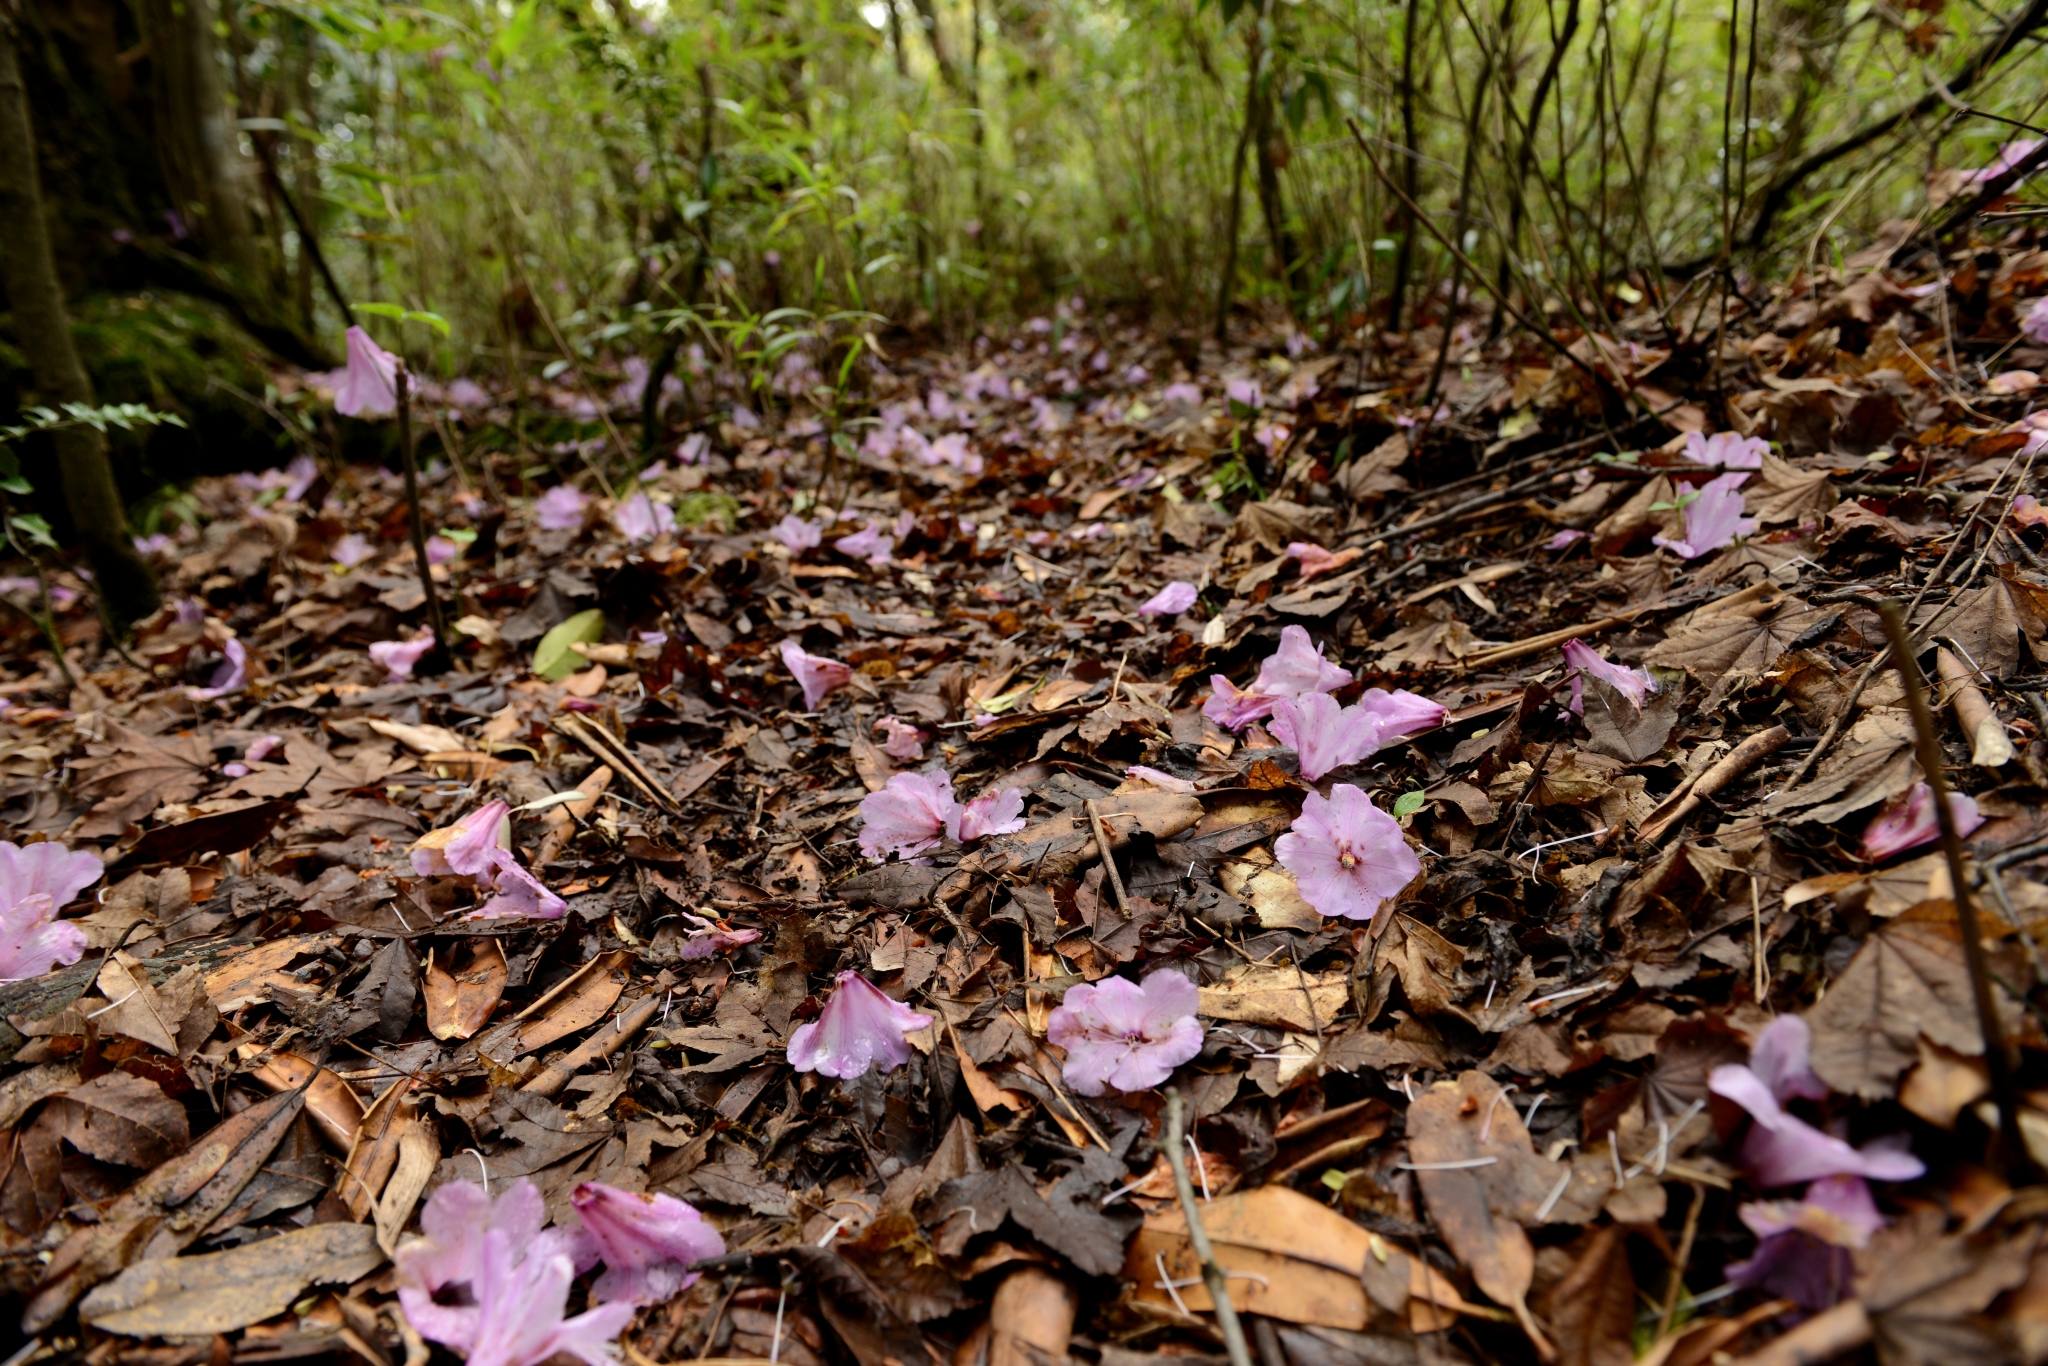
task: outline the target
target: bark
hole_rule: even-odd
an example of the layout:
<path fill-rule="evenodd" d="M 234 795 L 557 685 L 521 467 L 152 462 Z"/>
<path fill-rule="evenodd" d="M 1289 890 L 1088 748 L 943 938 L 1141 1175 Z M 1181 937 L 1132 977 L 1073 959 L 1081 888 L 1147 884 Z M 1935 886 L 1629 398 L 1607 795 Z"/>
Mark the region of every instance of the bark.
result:
<path fill-rule="evenodd" d="M 159 149 L 167 184 L 188 230 L 201 239 L 221 263 L 233 267 L 244 290 L 260 289 L 262 274 L 248 202 L 249 178 L 231 126 L 220 78 L 210 0 L 149 0 L 140 7 L 155 67 L 153 84 Z"/>
<path fill-rule="evenodd" d="M 1258 154 L 1257 185 L 1270 245 L 1287 292 L 1290 311 L 1298 281 L 1299 250 L 1286 222 L 1284 196 L 1280 174 L 1286 163 L 1287 155 L 1284 130 L 1275 119 L 1273 80 L 1269 72 L 1268 79 L 1260 83 L 1257 105 L 1257 128 L 1254 139 Z"/>
<path fill-rule="evenodd" d="M 1401 71 L 1399 90 L 1403 136 L 1400 177 L 1408 203 L 1418 202 L 1419 188 L 1418 147 L 1416 125 L 1415 53 L 1419 12 L 1421 0 L 1406 0 Z M 1413 268 L 1418 226 L 1414 213 L 1404 205 L 1401 214 L 1401 234 L 1393 267 L 1387 311 L 1386 331 L 1401 332 L 1408 283 Z"/>
<path fill-rule="evenodd" d="M 52 253 L 40 193 L 34 140 L 11 25 L 0 21 L 0 220 L 10 227 L 0 238 L 0 280 L 11 306 L 17 339 L 30 359 L 35 380 L 45 403 L 93 403 L 93 391 L 76 352 Z M 88 426 L 54 432 L 64 497 L 91 563 L 103 605 L 116 623 L 123 626 L 155 611 L 160 603 L 151 571 L 131 544 L 124 506 L 116 485 L 104 435 Z"/>

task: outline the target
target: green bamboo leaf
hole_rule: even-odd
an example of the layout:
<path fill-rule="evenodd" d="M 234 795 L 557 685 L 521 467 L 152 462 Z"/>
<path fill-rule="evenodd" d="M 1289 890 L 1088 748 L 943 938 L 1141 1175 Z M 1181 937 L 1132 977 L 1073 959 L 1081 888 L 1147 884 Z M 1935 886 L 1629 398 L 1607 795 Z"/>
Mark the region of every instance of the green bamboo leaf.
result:
<path fill-rule="evenodd" d="M 584 665 L 584 659 L 571 648 L 575 644 L 591 644 L 601 640 L 605 630 L 605 620 L 601 609 L 590 609 L 570 617 L 550 629 L 536 645 L 533 670 L 536 675 L 550 682 L 563 680 Z"/>

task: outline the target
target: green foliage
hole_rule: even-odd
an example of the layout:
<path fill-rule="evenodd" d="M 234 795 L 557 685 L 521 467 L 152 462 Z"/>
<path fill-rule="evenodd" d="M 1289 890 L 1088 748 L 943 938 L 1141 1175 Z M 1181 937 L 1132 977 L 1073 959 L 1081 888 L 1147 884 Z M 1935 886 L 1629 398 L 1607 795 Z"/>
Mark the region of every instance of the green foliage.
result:
<path fill-rule="evenodd" d="M 737 500 L 722 490 L 711 489 L 692 492 L 679 498 L 674 510 L 678 525 L 687 529 L 696 529 L 710 526 L 721 532 L 729 531 L 738 524 L 742 509 Z"/>
<path fill-rule="evenodd" d="M 548 681 L 560 681 L 584 666 L 585 659 L 571 647 L 576 644 L 590 644 L 602 640 L 606 625 L 602 610 L 590 609 L 571 616 L 550 629 L 536 644 L 533 669 L 536 675 Z"/>
<path fill-rule="evenodd" d="M 158 412 L 140 404 L 116 404 L 95 406 L 75 403 L 62 403 L 59 410 L 34 405 L 24 410 L 27 422 L 15 425 L 0 425 L 0 444 L 19 440 L 31 434 L 84 426 L 106 433 L 111 427 L 129 431 L 160 425 L 185 426 L 183 419 L 174 414 Z M 26 487 L 9 491 L 26 492 Z"/>

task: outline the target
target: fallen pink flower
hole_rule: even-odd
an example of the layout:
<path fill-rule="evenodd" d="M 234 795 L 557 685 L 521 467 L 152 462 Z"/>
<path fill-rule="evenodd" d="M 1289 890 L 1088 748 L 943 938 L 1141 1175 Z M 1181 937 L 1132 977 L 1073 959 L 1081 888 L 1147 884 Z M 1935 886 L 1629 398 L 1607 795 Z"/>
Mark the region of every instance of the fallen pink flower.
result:
<path fill-rule="evenodd" d="M 1925 1173 L 1924 1164 L 1910 1153 L 1873 1143 L 1860 1150 L 1782 1109 L 1782 1103 L 1796 1097 L 1819 1100 L 1828 1093 L 1809 1066 L 1810 1033 L 1804 1019 L 1791 1014 L 1777 1018 L 1756 1037 L 1749 1065 L 1726 1064 L 1715 1068 L 1708 1076 L 1708 1090 L 1740 1105 L 1753 1119 L 1740 1156 L 1758 1184 L 1767 1189 L 1802 1183 L 1824 1177 L 1850 1175 L 1889 1181 L 1911 1180 Z"/>
<path fill-rule="evenodd" d="M 700 1274 L 686 1269 L 691 1263 L 725 1254 L 724 1238 L 688 1202 L 660 1193 L 634 1194 L 602 1183 L 586 1182 L 577 1185 L 571 1199 L 584 1230 L 607 1266 L 591 1287 L 591 1299 L 598 1303 L 652 1304 L 665 1302 L 695 1284 Z"/>
<path fill-rule="evenodd" d="M 845 685 L 852 676 L 851 667 L 826 657 L 811 655 L 804 651 L 800 643 L 792 639 L 784 641 L 780 648 L 781 658 L 802 689 L 807 711 L 816 711 L 820 702 L 835 689 Z"/>
<path fill-rule="evenodd" d="M 187 687 L 186 696 L 195 701 L 210 701 L 241 691 L 247 686 L 247 650 L 238 639 L 229 638 L 223 646 L 223 660 L 204 688 Z"/>
<path fill-rule="evenodd" d="M 431 565 L 445 564 L 457 558 L 461 549 L 457 542 L 447 537 L 437 534 L 428 538 L 425 544 L 427 561 Z"/>
<path fill-rule="evenodd" d="M 1695 497 L 1684 505 L 1685 532 L 1683 540 L 1658 535 L 1652 538 L 1655 545 L 1672 550 L 1685 559 L 1694 559 L 1732 544 L 1735 539 L 1753 534 L 1758 528 L 1758 522 L 1743 516 L 1744 504 L 1739 486 L 1749 477 L 1746 473 L 1723 474 L 1700 487 Z"/>
<path fill-rule="evenodd" d="M 1293 542 L 1286 547 L 1285 556 L 1297 560 L 1299 567 L 1299 578 L 1304 581 L 1333 572 L 1362 557 L 1363 551 L 1355 547 L 1333 553 L 1317 543 Z"/>
<path fill-rule="evenodd" d="M 2015 168 L 2042 146 L 2040 140 L 2022 140 L 2003 144 L 1992 162 L 1974 171 L 1964 173 L 1963 178 L 1966 182 L 1981 184 L 1992 180 Z"/>
<path fill-rule="evenodd" d="M 381 641 L 372 643 L 367 650 L 375 662 L 384 666 L 393 681 L 412 678 L 414 667 L 434 648 L 434 639 L 429 631 L 415 639 L 407 641 Z"/>
<path fill-rule="evenodd" d="M 679 464 L 686 466 L 693 466 L 707 463 L 710 455 L 710 437 L 704 432 L 693 432 L 686 436 L 677 446 L 675 454 Z"/>
<path fill-rule="evenodd" d="M 1312 791 L 1305 796 L 1302 813 L 1274 844 L 1279 863 L 1295 876 L 1302 896 L 1309 906 L 1325 917 L 1370 920 L 1384 902 L 1401 892 L 1421 869 L 1418 855 L 1407 844 L 1396 820 L 1373 805 L 1367 794 L 1352 784 L 1338 783 L 1327 799 Z"/>
<path fill-rule="evenodd" d="M 862 531 L 835 539 L 833 543 L 835 549 L 851 558 L 864 559 L 870 566 L 879 567 L 891 563 L 894 538 L 883 532 L 881 523 L 870 521 Z"/>
<path fill-rule="evenodd" d="M 1582 530 L 1568 528 L 1558 532 L 1542 543 L 1542 548 L 1550 550 L 1563 550 L 1581 540 L 1587 539 L 1588 533 Z"/>
<path fill-rule="evenodd" d="M 1379 722 L 1373 714 L 1360 706 L 1343 707 L 1325 693 L 1309 693 L 1296 698 L 1275 698 L 1268 730 L 1280 741 L 1296 750 L 1301 776 L 1309 782 L 1319 782 L 1327 773 L 1359 762 L 1377 751 L 1381 743 Z"/>
<path fill-rule="evenodd" d="M 24 847 L 0 841 L 0 983 L 37 977 L 57 967 L 77 963 L 89 942 L 81 926 L 55 918 L 57 910 L 74 899 L 102 875 L 101 861 L 91 853 L 72 850 L 52 840 Z"/>
<path fill-rule="evenodd" d="M 2014 498 L 2011 509 L 2011 515 L 2014 521 L 2023 526 L 2035 526 L 2048 525 L 2048 508 L 2031 494 L 2020 494 Z"/>
<path fill-rule="evenodd" d="M 1656 680 L 1647 672 L 1612 663 L 1582 641 L 1575 639 L 1564 643 L 1562 651 L 1571 681 L 1570 711 L 1577 716 L 1583 714 L 1583 679 L 1589 675 L 1618 690 L 1639 710 L 1645 705 L 1648 695 L 1657 691 Z"/>
<path fill-rule="evenodd" d="M 2042 344 L 2048 344 L 2048 295 L 2032 301 L 2021 321 L 2021 331 L 2032 341 Z"/>
<path fill-rule="evenodd" d="M 1180 778 L 1155 768 L 1143 765 L 1132 765 L 1125 769 L 1126 778 L 1144 782 L 1161 790 L 1191 796 L 1199 790 L 1193 781 Z"/>
<path fill-rule="evenodd" d="M 1708 436 L 1698 432 L 1687 432 L 1684 441 L 1684 449 L 1688 458 L 1696 464 L 1730 470 L 1756 470 L 1761 468 L 1763 457 L 1769 453 L 1768 442 L 1756 437 L 1746 437 L 1736 432 L 1723 432 Z"/>
<path fill-rule="evenodd" d="M 932 1025 L 932 1018 L 891 999 L 854 971 L 838 972 L 835 987 L 817 1019 L 799 1026 L 789 1037 L 786 1052 L 788 1062 L 797 1072 L 814 1072 L 844 1080 L 856 1079 L 875 1066 L 890 1072 L 909 1060 L 911 1050 L 906 1036 Z"/>
<path fill-rule="evenodd" d="M 1024 791 L 1012 788 L 988 793 L 970 800 L 948 820 L 947 831 L 949 837 L 962 844 L 988 836 L 1013 833 L 1024 828 L 1025 822 L 1023 815 Z"/>
<path fill-rule="evenodd" d="M 614 525 L 629 543 L 639 543 L 653 540 L 658 536 L 672 531 L 676 525 L 674 511 L 664 504 L 654 502 L 644 493 L 635 493 L 618 505 L 613 514 Z"/>
<path fill-rule="evenodd" d="M 1184 404 L 1198 407 L 1203 401 L 1203 392 L 1199 386 L 1188 382 L 1174 382 L 1165 386 L 1160 393 L 1161 404 Z"/>
<path fill-rule="evenodd" d="M 1174 970 L 1154 971 L 1141 985 L 1117 976 L 1071 986 L 1047 1020 L 1047 1039 L 1064 1050 L 1063 1079 L 1077 1093 L 1093 1098 L 1111 1087 L 1125 1093 L 1151 1090 L 1164 1084 L 1176 1068 L 1201 1052 L 1206 1032 L 1196 1013 L 1200 997 L 1195 983 Z"/>
<path fill-rule="evenodd" d="M 1862 836 L 1861 852 L 1866 861 L 1879 862 L 1936 840 L 1941 835 L 1931 787 L 1923 780 L 1900 796 L 1886 803 L 1867 825 Z M 1986 822 L 1972 796 L 1952 791 L 1949 795 L 1950 809 L 1959 837 L 1966 838 Z"/>
<path fill-rule="evenodd" d="M 1279 649 L 1264 662 L 1252 688 L 1240 691 L 1222 675 L 1211 675 L 1212 695 L 1204 707 L 1204 715 L 1221 727 L 1235 731 L 1251 721 L 1270 715 L 1275 698 L 1333 691 L 1352 681 L 1350 672 L 1324 659 L 1305 629 L 1295 624 L 1283 628 Z"/>
<path fill-rule="evenodd" d="M 1241 378 L 1226 381 L 1226 397 L 1229 403 L 1250 410 L 1256 410 L 1263 405 L 1263 395 L 1260 387 L 1256 381 Z"/>
<path fill-rule="evenodd" d="M 1377 687 L 1364 690 L 1356 706 L 1375 718 L 1380 732 L 1379 745 L 1383 747 L 1442 726 L 1449 711 L 1440 704 L 1404 689 L 1389 691 Z"/>
<path fill-rule="evenodd" d="M 249 745 L 243 757 L 244 762 L 252 764 L 261 762 L 284 746 L 284 738 L 276 734 L 266 734 L 259 737 Z"/>
<path fill-rule="evenodd" d="M 1292 434 L 1292 427 L 1286 423 L 1276 422 L 1259 426 L 1253 430 L 1253 437 L 1259 444 L 1269 460 L 1274 458 L 1277 451 L 1285 447 Z"/>
<path fill-rule="evenodd" d="M 589 499 L 574 487 L 564 484 L 550 489 L 535 501 L 534 510 L 537 525 L 543 530 L 556 531 L 576 530 L 582 528 Z"/>
<path fill-rule="evenodd" d="M 729 928 L 716 921 L 685 911 L 681 915 L 696 927 L 688 932 L 678 954 L 684 961 L 708 958 L 757 941 L 761 938 L 761 931 L 748 928 Z"/>
<path fill-rule="evenodd" d="M 350 326 L 346 333 L 347 362 L 345 375 L 335 394 L 335 411 L 348 416 L 387 416 L 396 412 L 396 375 L 400 363 L 397 356 L 380 348 L 360 326 Z"/>
<path fill-rule="evenodd" d="M 409 854 L 416 873 L 421 876 L 459 876 L 489 888 L 496 894 L 469 914 L 478 919 L 518 918 L 555 919 L 566 913 L 566 902 L 547 889 L 523 866 L 509 848 L 509 805 L 494 800 L 447 827 L 428 832 L 413 844 Z"/>
<path fill-rule="evenodd" d="M 345 568 L 352 568 L 375 556 L 377 552 L 373 544 L 359 533 L 349 533 L 336 541 L 330 550 L 330 557 Z"/>
<path fill-rule="evenodd" d="M 1854 1268 L 1852 1252 L 1865 1246 L 1884 1223 L 1866 1182 L 1856 1176 L 1834 1176 L 1814 1181 L 1800 1201 L 1748 1202 L 1739 1207 L 1738 1216 L 1761 1240 L 1749 1259 L 1727 1265 L 1725 1272 L 1729 1282 L 1791 1300 L 1811 1314 L 1830 1308 L 1849 1295 Z"/>
<path fill-rule="evenodd" d="M 785 515 L 768 534 L 795 554 L 818 547 L 822 540 L 822 529 L 818 524 L 791 514 Z"/>
<path fill-rule="evenodd" d="M 950 827 L 957 828 L 961 808 L 952 791 L 950 775 L 941 773 L 900 773 L 891 777 L 883 789 L 865 796 L 859 807 L 863 823 L 858 842 L 863 853 L 872 860 L 883 863 L 891 852 L 906 860 L 938 846 Z"/>
<path fill-rule="evenodd" d="M 1198 597 L 1198 590 L 1194 584 L 1183 581 L 1172 581 L 1136 610 L 1141 617 L 1152 617 L 1157 616 L 1176 617 L 1184 613 L 1194 605 Z"/>
<path fill-rule="evenodd" d="M 875 728 L 887 737 L 882 751 L 891 758 L 906 762 L 918 762 L 924 758 L 921 731 L 915 726 L 889 714 L 876 722 Z"/>

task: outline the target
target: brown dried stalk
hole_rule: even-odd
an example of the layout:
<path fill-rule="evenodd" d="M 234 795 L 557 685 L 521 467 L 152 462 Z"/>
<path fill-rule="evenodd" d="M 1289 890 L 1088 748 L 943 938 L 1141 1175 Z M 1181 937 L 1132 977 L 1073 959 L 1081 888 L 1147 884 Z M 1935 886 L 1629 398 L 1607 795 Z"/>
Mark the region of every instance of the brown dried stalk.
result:
<path fill-rule="evenodd" d="M 1212 1298 L 1219 1328 L 1232 1366 L 1254 1366 L 1244 1330 L 1228 1294 L 1226 1274 L 1214 1254 L 1201 1219 L 1184 1152 L 1184 1102 L 1176 1086 L 1165 1089 L 1166 1125 L 1158 1147 L 1171 1167 L 1187 1224 L 1190 1244 L 1200 1264 L 1204 1283 Z"/>

